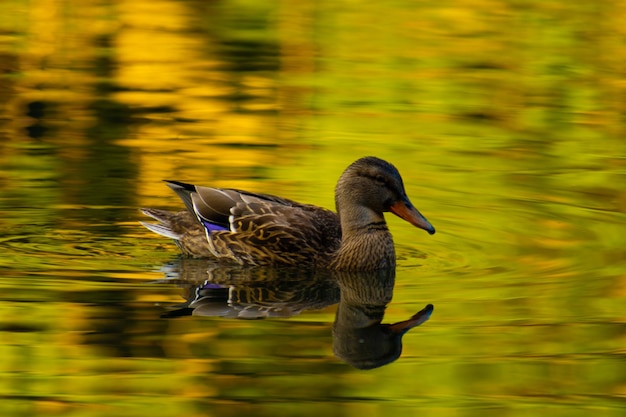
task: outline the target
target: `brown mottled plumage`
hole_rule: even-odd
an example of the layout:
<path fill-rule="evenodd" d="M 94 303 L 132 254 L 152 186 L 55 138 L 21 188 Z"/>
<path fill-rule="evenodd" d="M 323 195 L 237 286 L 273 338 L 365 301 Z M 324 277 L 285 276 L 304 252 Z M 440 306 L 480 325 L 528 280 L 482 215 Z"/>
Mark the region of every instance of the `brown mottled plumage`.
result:
<path fill-rule="evenodd" d="M 195 257 L 214 257 L 221 260 L 228 260 L 243 265 L 276 265 L 329 268 L 336 270 L 374 270 L 395 267 L 395 253 L 392 239 L 382 213 L 390 211 L 414 225 L 432 233 L 436 231 L 412 205 L 406 195 L 400 174 L 394 166 L 376 157 L 365 157 L 358 160 L 349 166 L 340 177 L 336 189 L 337 214 L 325 209 L 266 194 L 256 194 L 240 190 L 203 187 L 169 180 L 168 185 L 179 195 L 187 207 L 187 211 L 175 213 L 156 209 L 142 209 L 143 213 L 158 220 L 159 224 L 142 223 L 152 231 L 174 239 L 185 255 Z"/>

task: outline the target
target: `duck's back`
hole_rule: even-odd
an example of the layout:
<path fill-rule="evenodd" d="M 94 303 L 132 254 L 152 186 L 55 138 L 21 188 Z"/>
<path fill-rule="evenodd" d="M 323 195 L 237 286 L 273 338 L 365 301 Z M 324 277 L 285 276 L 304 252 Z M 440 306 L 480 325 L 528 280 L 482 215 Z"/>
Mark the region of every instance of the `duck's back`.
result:
<path fill-rule="evenodd" d="M 214 231 L 208 234 L 209 246 L 218 258 L 230 259 L 244 265 L 257 265 L 317 267 L 326 266 L 330 261 L 333 253 L 337 251 L 341 242 L 341 229 L 337 215 L 329 210 L 310 205 L 304 205 L 287 200 L 288 204 L 275 200 L 267 200 L 260 196 L 238 202 L 231 208 L 230 225 L 229 230 Z"/>
<path fill-rule="evenodd" d="M 144 214 L 159 220 L 160 224 L 143 224 L 152 231 L 174 239 L 185 255 L 195 257 L 211 257 L 243 265 L 256 266 L 262 265 L 271 266 L 324 267 L 330 262 L 333 254 L 339 249 L 341 241 L 341 229 L 338 216 L 330 210 L 267 194 L 259 194 L 233 189 L 225 189 L 197 186 L 176 181 L 167 181 L 169 187 L 173 189 L 185 203 L 188 211 L 176 213 L 155 209 L 143 209 Z"/>

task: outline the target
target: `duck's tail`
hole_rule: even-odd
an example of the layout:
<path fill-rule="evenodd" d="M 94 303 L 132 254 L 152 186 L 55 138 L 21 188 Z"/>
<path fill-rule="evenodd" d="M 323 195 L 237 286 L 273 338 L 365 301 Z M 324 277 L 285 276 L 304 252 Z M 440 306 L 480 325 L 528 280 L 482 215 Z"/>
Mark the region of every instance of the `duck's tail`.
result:
<path fill-rule="evenodd" d="M 145 215 L 153 218 L 159 221 L 161 223 L 151 223 L 140 221 L 141 224 L 153 232 L 166 237 L 176 240 L 180 240 L 182 236 L 181 232 L 174 229 L 179 229 L 174 225 L 178 223 L 173 220 L 177 214 L 164 210 L 148 208 L 143 208 L 139 210 Z"/>

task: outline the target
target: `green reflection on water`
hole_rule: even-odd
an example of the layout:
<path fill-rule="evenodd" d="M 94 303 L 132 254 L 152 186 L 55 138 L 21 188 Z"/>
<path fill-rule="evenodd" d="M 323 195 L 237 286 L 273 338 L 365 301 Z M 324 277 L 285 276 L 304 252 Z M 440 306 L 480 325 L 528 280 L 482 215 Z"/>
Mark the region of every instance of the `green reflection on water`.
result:
<path fill-rule="evenodd" d="M 4 102 L 0 116 L 0 354 L 0 403 L 5 415 L 194 415 L 392 414 L 425 415 L 622 415 L 624 410 L 624 303 L 625 143 L 623 139 L 623 7 L 618 3 L 535 2 L 490 4 L 479 0 L 452 4 L 376 3 L 333 4 L 301 2 L 279 5 L 249 1 L 201 5 L 191 2 L 132 2 L 116 5 L 2 2 L 0 26 L 0 93 Z M 194 317 L 169 322 L 159 318 L 166 306 L 183 301 L 176 287 L 148 284 L 164 276 L 158 269 L 177 255 L 174 245 L 139 228 L 137 206 L 180 207 L 160 180 L 166 178 L 252 189 L 332 207 L 335 180 L 349 162 L 370 153 L 392 161 L 402 172 L 409 196 L 439 230 L 430 238 L 392 218 L 388 219 L 398 247 L 399 263 L 394 298 L 387 311 L 388 322 L 402 320 L 430 301 L 438 308 L 428 325 L 406 336 L 403 357 L 393 365 L 363 374 L 334 359 L 331 348 L 332 308 L 288 319 L 248 322 Z"/>

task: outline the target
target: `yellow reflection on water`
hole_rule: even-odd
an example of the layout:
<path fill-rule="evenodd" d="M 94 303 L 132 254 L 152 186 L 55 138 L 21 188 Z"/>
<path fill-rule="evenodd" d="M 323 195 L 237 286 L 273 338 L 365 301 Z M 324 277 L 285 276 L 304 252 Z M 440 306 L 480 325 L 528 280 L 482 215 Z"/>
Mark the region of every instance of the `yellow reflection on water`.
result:
<path fill-rule="evenodd" d="M 377 2 L 199 2 L 127 0 L 113 4 L 2 1 L 0 11 L 0 108 L 0 357 L 0 396 L 5 414 L 144 415 L 253 415 L 348 413 L 430 415 L 525 415 L 549 411 L 557 415 L 622 415 L 624 408 L 624 299 L 626 292 L 624 225 L 626 209 L 624 123 L 625 7 L 619 2 L 500 2 L 469 0 L 455 3 Z M 418 334 L 405 336 L 404 355 L 397 363 L 371 373 L 355 372 L 334 360 L 330 344 L 333 310 L 304 314 L 294 319 L 250 322 L 195 318 L 160 320 L 164 306 L 183 301 L 178 287 L 151 283 L 164 277 L 163 266 L 178 255 L 175 245 L 140 228 L 137 207 L 183 207 L 161 178 L 274 193 L 332 208 L 334 183 L 347 164 L 369 153 L 388 159 L 400 168 L 410 198 L 439 230 L 429 237 L 388 215 L 400 257 L 396 291 L 388 312 L 390 322 L 401 320 L 429 301 L 437 307 L 432 319 Z"/>

